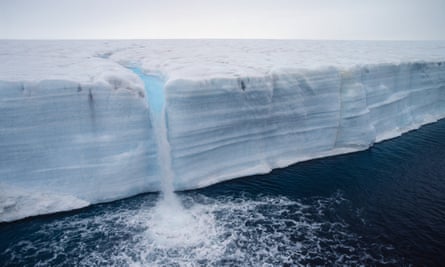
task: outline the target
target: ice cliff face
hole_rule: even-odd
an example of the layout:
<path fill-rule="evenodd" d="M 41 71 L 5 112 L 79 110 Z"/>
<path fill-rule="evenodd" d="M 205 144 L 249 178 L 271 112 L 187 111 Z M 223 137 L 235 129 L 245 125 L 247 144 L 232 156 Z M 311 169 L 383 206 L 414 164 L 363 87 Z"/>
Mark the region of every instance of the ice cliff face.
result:
<path fill-rule="evenodd" d="M 410 51 L 406 43 L 387 44 L 357 43 L 353 46 L 337 43 L 301 43 L 297 41 L 263 42 L 224 41 L 156 42 L 87 42 L 83 43 L 55 42 L 0 42 L 0 59 L 0 221 L 14 220 L 28 216 L 82 207 L 89 204 L 118 199 L 140 193 L 159 190 L 163 180 L 160 167 L 163 163 L 156 142 L 153 115 L 148 103 L 158 103 L 150 100 L 141 80 L 128 67 L 140 66 L 149 74 L 162 75 L 166 82 L 163 86 L 164 94 L 166 140 L 169 144 L 173 185 L 177 190 L 197 188 L 232 178 L 261 173 L 308 159 L 362 150 L 377 142 L 394 137 L 445 116 L 445 44 L 417 44 Z M 315 66 L 308 64 L 311 52 L 301 51 L 320 51 L 319 47 L 342 47 L 347 51 L 326 53 L 325 61 Z M 392 57 L 393 63 L 381 63 L 386 50 Z M 354 52 L 361 56 L 353 60 L 353 54 L 346 60 L 340 57 Z M 178 57 L 177 45 L 182 51 L 184 57 Z M 399 47 L 401 52 L 396 57 L 393 51 Z M 405 58 L 413 63 L 398 63 Z"/>
<path fill-rule="evenodd" d="M 267 172 L 274 168 L 286 166 L 304 160 L 366 149 L 374 143 L 394 137 L 427 123 L 435 121 L 445 116 L 445 66 L 441 63 L 412 63 L 396 65 L 389 64 L 358 67 L 347 69 L 328 68 L 316 70 L 278 71 L 266 77 L 245 77 L 237 79 L 216 79 L 204 81 L 172 81 L 166 85 L 169 135 L 177 188 L 185 189 L 203 186 L 231 178 Z"/>
<path fill-rule="evenodd" d="M 0 188 L 8 187 L 0 197 L 0 217 L 17 219 L 27 210 L 26 216 L 68 209 L 85 206 L 85 202 L 94 203 L 117 199 L 140 193 L 159 189 L 159 170 L 149 114 L 147 106 L 139 94 L 122 90 L 115 90 L 106 86 L 85 86 L 65 81 L 47 81 L 34 84 L 11 82 L 0 82 L 0 90 L 2 94 L 0 100 Z M 55 198 L 59 201 L 57 205 L 52 204 Z M 17 217 L 9 215 L 18 211 Z"/>

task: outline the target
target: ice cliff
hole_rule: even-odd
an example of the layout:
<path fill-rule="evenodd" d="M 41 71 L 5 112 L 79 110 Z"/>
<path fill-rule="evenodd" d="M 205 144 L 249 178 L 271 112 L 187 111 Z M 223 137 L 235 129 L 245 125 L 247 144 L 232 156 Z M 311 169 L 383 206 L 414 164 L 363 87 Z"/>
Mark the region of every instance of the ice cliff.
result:
<path fill-rule="evenodd" d="M 167 110 L 169 135 L 176 187 L 182 189 L 200 187 L 231 178 L 267 172 L 274 168 L 287 166 L 300 161 L 366 149 L 374 143 L 398 136 L 421 125 L 435 121 L 445 116 L 445 65 L 440 63 L 389 64 L 358 67 L 347 69 L 327 68 L 315 70 L 277 71 L 265 77 L 245 77 L 234 79 L 215 79 L 203 81 L 178 80 L 169 82 L 165 87 L 167 94 Z"/>
<path fill-rule="evenodd" d="M 151 105 L 159 100 L 150 99 L 142 78 L 130 70 L 137 68 L 147 74 L 160 76 L 166 83 L 159 87 L 164 90 L 165 124 L 174 187 L 178 190 L 198 188 L 228 179 L 265 172 L 304 160 L 367 149 L 376 142 L 392 138 L 422 125 L 445 117 L 445 42 L 348 42 L 197 40 L 193 41 L 80 41 L 76 42 L 0 41 L 0 221 L 8 221 L 34 215 L 83 207 L 89 204 L 119 199 L 140 193 L 159 190 L 162 179 L 160 169 L 162 163 L 156 142 Z"/>

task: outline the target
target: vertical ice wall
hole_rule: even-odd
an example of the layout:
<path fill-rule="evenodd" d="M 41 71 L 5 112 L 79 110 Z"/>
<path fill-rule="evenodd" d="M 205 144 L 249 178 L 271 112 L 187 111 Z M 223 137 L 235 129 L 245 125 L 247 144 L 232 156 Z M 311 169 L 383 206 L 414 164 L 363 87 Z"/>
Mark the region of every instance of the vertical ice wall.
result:
<path fill-rule="evenodd" d="M 0 178 L 0 185 L 26 190 L 30 192 L 48 193 L 48 199 L 53 194 L 68 195 L 93 203 L 117 199 L 143 192 L 159 190 L 159 171 L 156 148 L 153 136 L 153 129 L 150 119 L 149 110 L 143 99 L 145 96 L 125 89 L 121 90 L 104 85 L 87 85 L 64 81 L 43 81 L 39 83 L 0 82 Z M 11 196 L 8 209 L 14 209 L 15 201 Z"/>
<path fill-rule="evenodd" d="M 333 68 L 313 70 L 281 70 L 264 77 L 219 78 L 204 80 L 171 80 L 166 86 L 167 100 L 168 132 L 172 153 L 172 166 L 176 173 L 175 184 L 178 189 L 199 187 L 235 177 L 267 172 L 276 167 L 282 167 L 303 160 L 366 149 L 374 143 L 394 137 L 425 124 L 445 117 L 445 66 L 441 63 L 414 63 L 397 65 L 388 64 L 357 67 L 345 70 Z"/>

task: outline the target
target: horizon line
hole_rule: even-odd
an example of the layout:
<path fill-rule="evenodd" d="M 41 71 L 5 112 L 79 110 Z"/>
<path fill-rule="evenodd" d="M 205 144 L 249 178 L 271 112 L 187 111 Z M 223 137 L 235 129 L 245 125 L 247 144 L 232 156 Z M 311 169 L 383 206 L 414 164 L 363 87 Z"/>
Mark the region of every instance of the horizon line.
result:
<path fill-rule="evenodd" d="M 259 40 L 282 41 L 290 40 L 299 41 L 397 41 L 436 41 L 445 41 L 445 39 L 345 39 L 338 39 L 316 38 L 252 38 L 226 38 L 206 37 L 178 38 L 174 37 L 172 38 L 0 38 L 0 41 L 132 41 L 155 40 L 194 40 Z"/>

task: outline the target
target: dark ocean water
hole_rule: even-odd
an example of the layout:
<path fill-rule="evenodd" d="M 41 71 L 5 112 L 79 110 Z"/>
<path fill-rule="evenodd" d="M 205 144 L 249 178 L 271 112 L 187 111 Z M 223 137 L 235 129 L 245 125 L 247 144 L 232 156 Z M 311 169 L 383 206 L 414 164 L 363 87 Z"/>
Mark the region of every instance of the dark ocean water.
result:
<path fill-rule="evenodd" d="M 304 162 L 266 174 L 233 180 L 203 189 L 179 193 L 177 204 L 165 202 L 159 194 L 147 194 L 106 204 L 95 205 L 81 210 L 31 218 L 12 223 L 0 224 L 0 266 L 91 266 L 98 265 L 139 266 L 225 265 L 229 266 L 290 265 L 388 265 L 439 266 L 445 263 L 445 119 L 392 140 L 380 143 L 366 151 Z"/>

